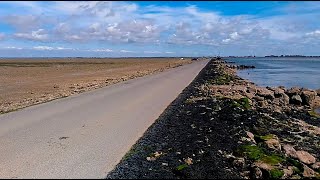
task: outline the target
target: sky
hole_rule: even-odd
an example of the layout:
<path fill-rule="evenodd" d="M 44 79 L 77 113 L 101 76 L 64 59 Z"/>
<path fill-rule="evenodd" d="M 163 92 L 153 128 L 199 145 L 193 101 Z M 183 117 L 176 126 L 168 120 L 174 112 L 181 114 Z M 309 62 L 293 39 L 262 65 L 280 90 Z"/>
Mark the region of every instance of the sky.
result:
<path fill-rule="evenodd" d="M 0 6 L 0 57 L 140 57 L 151 57 L 166 56 L 170 57 L 191 56 L 240 56 L 253 55 L 257 56 L 289 54 L 300 55 L 320 55 L 320 2 L 304 1 L 299 2 L 289 1 L 234 1 L 201 1 L 180 1 L 175 2 L 169 1 L 106 1 L 72 1 L 23 1 L 9 2 L 1 1 Z"/>

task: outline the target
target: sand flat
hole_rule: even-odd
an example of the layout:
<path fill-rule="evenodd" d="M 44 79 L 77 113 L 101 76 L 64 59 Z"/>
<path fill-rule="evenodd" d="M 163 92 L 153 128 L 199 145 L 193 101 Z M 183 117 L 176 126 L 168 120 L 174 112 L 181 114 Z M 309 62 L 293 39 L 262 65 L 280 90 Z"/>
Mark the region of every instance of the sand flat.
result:
<path fill-rule="evenodd" d="M 99 58 L 65 58 L 35 59 L 30 58 L 26 59 L 0 59 L 0 113 L 8 112 L 14 110 L 32 105 L 49 101 L 55 99 L 72 95 L 113 84 L 122 81 L 162 71 L 166 69 L 188 63 L 190 63 L 190 60 L 180 60 L 180 58 Z"/>

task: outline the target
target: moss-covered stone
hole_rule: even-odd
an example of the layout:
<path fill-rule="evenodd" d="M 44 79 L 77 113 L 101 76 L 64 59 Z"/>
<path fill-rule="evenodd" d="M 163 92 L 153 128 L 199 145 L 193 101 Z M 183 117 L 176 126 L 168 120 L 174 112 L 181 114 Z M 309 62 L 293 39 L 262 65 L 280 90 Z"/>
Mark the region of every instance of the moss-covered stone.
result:
<path fill-rule="evenodd" d="M 227 84 L 231 81 L 234 80 L 234 77 L 230 75 L 221 73 L 218 77 L 214 79 L 212 83 L 216 84 L 217 85 L 223 85 Z"/>
<path fill-rule="evenodd" d="M 274 179 L 278 179 L 282 177 L 284 174 L 284 172 L 278 169 L 273 169 L 269 171 L 270 175 L 270 178 Z"/>
<path fill-rule="evenodd" d="M 285 159 L 278 155 L 274 154 L 270 155 L 268 155 L 262 156 L 260 160 L 263 162 L 264 162 L 271 165 L 276 165 L 283 162 L 284 160 L 285 162 Z"/>
<path fill-rule="evenodd" d="M 232 107 L 237 107 L 241 108 L 243 106 L 241 104 L 236 101 L 232 101 Z"/>
<path fill-rule="evenodd" d="M 255 160 L 257 160 L 263 157 L 264 155 L 265 157 L 265 154 L 263 150 L 263 148 L 262 150 L 259 146 L 253 145 L 254 146 L 250 145 L 245 145 L 240 147 L 240 153 L 244 154 L 245 155 L 250 159 Z"/>
<path fill-rule="evenodd" d="M 320 115 L 318 114 L 313 110 L 309 111 L 308 110 L 308 114 L 313 117 L 320 118 Z"/>
<path fill-rule="evenodd" d="M 298 161 L 295 160 L 291 158 L 287 158 L 287 162 L 291 164 L 297 168 L 296 172 L 299 174 L 303 172 L 304 169 L 303 164 L 302 164 Z"/>
<path fill-rule="evenodd" d="M 263 142 L 268 140 L 276 138 L 276 136 L 272 134 L 268 134 L 268 135 L 261 136 L 257 135 L 254 136 L 255 140 L 255 141 L 259 143 L 259 142 Z"/>
<path fill-rule="evenodd" d="M 186 164 L 182 164 L 178 166 L 175 168 L 177 171 L 180 171 L 188 167 L 188 165 Z"/>
<path fill-rule="evenodd" d="M 249 99 L 245 97 L 246 98 L 241 98 L 240 101 L 244 108 L 248 110 L 249 109 L 251 108 L 250 100 Z"/>
<path fill-rule="evenodd" d="M 237 100 L 233 100 L 231 106 L 232 107 L 237 107 L 247 110 L 251 109 L 250 99 L 249 101 L 249 99 L 245 97 L 246 98 L 242 98 Z"/>

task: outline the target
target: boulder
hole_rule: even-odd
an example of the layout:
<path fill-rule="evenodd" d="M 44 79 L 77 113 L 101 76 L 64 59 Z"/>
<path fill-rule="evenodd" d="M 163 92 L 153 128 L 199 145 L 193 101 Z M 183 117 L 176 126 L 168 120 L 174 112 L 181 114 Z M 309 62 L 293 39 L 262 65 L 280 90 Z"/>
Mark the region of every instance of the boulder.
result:
<path fill-rule="evenodd" d="M 320 89 L 317 89 L 316 92 L 319 97 L 320 95 Z"/>
<path fill-rule="evenodd" d="M 260 88 L 259 90 L 258 88 L 257 95 L 265 98 L 266 99 L 274 100 L 272 99 L 274 99 L 274 95 L 273 91 L 263 88 Z"/>
<path fill-rule="evenodd" d="M 243 158 L 237 158 L 233 161 L 233 165 L 235 165 L 235 166 L 243 168 L 245 165 L 245 159 Z"/>
<path fill-rule="evenodd" d="M 258 101 L 258 106 L 261 108 L 267 108 L 267 104 L 268 105 L 266 101 Z"/>
<path fill-rule="evenodd" d="M 286 94 L 284 92 L 280 98 L 280 102 L 285 105 L 289 104 L 290 100 L 289 96 Z"/>
<path fill-rule="evenodd" d="M 265 142 L 269 148 L 277 150 L 281 150 L 281 146 L 279 141 L 278 138 L 271 138 L 273 139 L 269 139 L 266 141 Z"/>
<path fill-rule="evenodd" d="M 309 177 L 307 178 L 315 177 L 316 174 L 315 171 L 308 167 L 309 166 L 303 165 L 304 166 L 303 177 Z"/>
<path fill-rule="evenodd" d="M 282 97 L 284 93 L 285 95 L 285 91 L 283 89 L 279 88 L 274 88 L 274 96 L 277 98 L 281 97 L 281 95 Z"/>
<path fill-rule="evenodd" d="M 254 134 L 248 131 L 246 131 L 247 136 L 249 137 L 252 142 L 256 143 L 256 141 L 254 139 Z"/>
<path fill-rule="evenodd" d="M 320 162 L 315 162 L 317 163 L 314 163 L 311 167 L 316 170 L 320 170 Z"/>
<path fill-rule="evenodd" d="M 254 162 L 252 166 L 254 167 L 258 167 L 258 168 L 266 170 L 269 170 L 273 169 L 273 166 L 269 164 L 259 161 L 255 161 L 257 162 Z"/>
<path fill-rule="evenodd" d="M 286 155 L 290 157 L 297 158 L 297 153 L 293 146 L 286 144 L 284 145 L 283 146 L 283 150 L 284 150 Z"/>
<path fill-rule="evenodd" d="M 257 101 L 263 101 L 265 99 L 262 97 L 258 96 L 254 96 L 253 99 L 255 99 Z"/>
<path fill-rule="evenodd" d="M 303 90 L 301 94 L 302 102 L 303 104 L 308 105 L 310 106 L 315 99 L 315 98 L 317 94 L 316 92 L 307 90 Z"/>
<path fill-rule="evenodd" d="M 292 166 L 288 166 L 288 168 L 284 169 L 283 170 L 284 173 L 283 178 L 289 178 L 294 172 L 294 167 Z"/>
<path fill-rule="evenodd" d="M 279 86 L 277 87 L 283 90 L 286 91 L 286 88 L 283 86 Z"/>
<path fill-rule="evenodd" d="M 302 104 L 302 97 L 301 99 L 300 95 L 293 95 L 290 100 L 290 102 L 291 104 L 300 105 Z"/>
<path fill-rule="evenodd" d="M 305 151 L 297 151 L 296 154 L 298 159 L 302 162 L 306 164 L 314 164 L 316 162 L 316 158 L 307 152 Z"/>
<path fill-rule="evenodd" d="M 298 87 L 293 87 L 291 88 L 284 92 L 290 96 L 288 97 L 290 97 L 294 95 L 299 95 L 301 91 L 302 90 Z"/>
<path fill-rule="evenodd" d="M 256 88 L 251 86 L 247 86 L 246 88 L 246 92 L 249 93 L 257 93 L 257 92 Z"/>
<path fill-rule="evenodd" d="M 262 175 L 262 170 L 261 172 L 260 168 L 256 167 L 253 169 L 253 176 L 254 174 L 253 178 L 256 179 L 261 179 L 263 174 Z"/>

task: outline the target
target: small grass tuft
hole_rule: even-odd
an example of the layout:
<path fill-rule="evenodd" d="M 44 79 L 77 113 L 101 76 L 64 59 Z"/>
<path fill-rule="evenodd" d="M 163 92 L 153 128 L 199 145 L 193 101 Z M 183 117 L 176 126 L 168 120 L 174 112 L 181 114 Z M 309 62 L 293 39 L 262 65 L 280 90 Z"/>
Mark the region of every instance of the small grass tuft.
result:
<path fill-rule="evenodd" d="M 176 167 L 177 172 L 178 171 L 180 171 L 188 167 L 188 165 L 186 164 L 182 164 Z"/>

